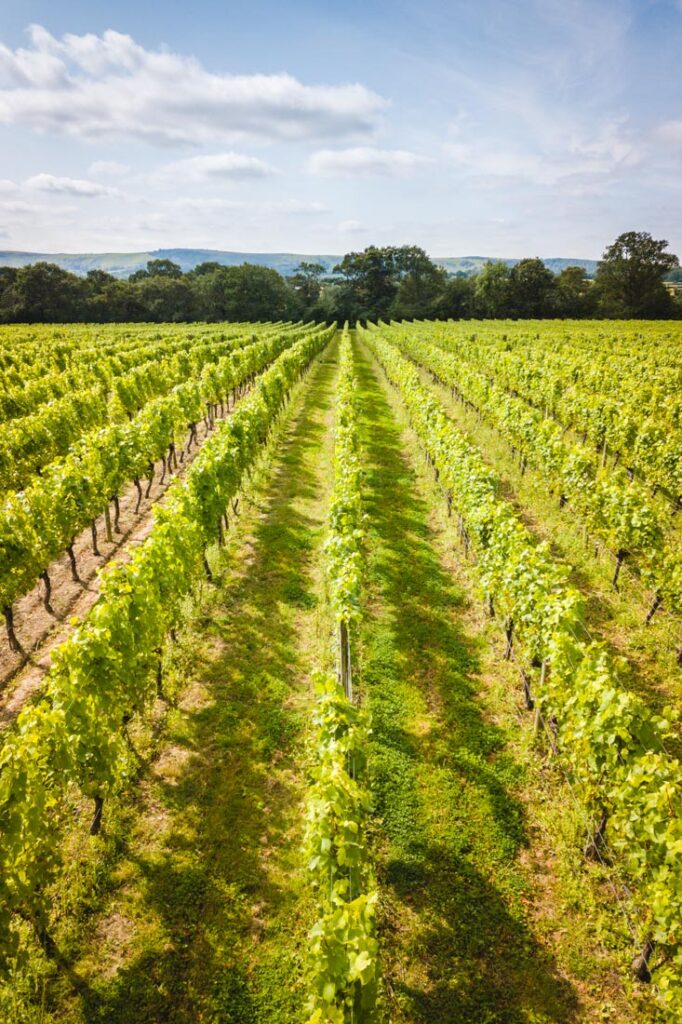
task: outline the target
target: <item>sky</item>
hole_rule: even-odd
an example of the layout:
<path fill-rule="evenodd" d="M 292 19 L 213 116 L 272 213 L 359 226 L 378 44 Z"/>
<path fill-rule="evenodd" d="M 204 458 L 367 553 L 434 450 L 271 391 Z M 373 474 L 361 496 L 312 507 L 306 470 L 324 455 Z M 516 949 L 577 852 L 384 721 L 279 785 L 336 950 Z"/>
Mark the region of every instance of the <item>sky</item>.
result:
<path fill-rule="evenodd" d="M 0 248 L 44 252 L 144 251 L 171 247 L 337 254 L 375 244 L 417 244 L 435 256 L 556 257 L 597 258 L 622 230 L 648 230 L 682 257 L 682 0 L 356 0 L 328 3 L 323 0 L 216 0 L 155 4 L 140 0 L 2 0 L 0 7 Z"/>

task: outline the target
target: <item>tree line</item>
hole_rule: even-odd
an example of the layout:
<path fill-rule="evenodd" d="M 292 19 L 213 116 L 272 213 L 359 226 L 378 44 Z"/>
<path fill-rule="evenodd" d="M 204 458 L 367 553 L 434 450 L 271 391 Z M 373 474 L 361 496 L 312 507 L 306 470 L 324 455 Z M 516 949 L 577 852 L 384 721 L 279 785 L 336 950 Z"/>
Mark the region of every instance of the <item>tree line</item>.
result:
<path fill-rule="evenodd" d="M 667 251 L 668 243 L 645 232 L 626 232 L 605 250 L 593 281 L 582 268 L 571 266 L 554 275 L 538 258 L 528 258 L 511 267 L 502 262 L 488 262 L 477 275 L 451 274 L 437 265 L 417 246 L 370 246 L 363 251 L 346 254 L 330 274 L 320 263 L 304 262 L 287 278 L 272 269 L 247 263 L 228 266 L 206 261 L 187 273 L 169 259 L 155 259 L 125 280 L 98 269 L 82 277 L 43 261 L 21 268 L 0 267 L 0 322 L 127 322 L 252 321 L 286 319 L 350 322 L 384 319 L 537 318 L 682 318 L 682 294 L 672 295 L 663 280 L 679 278 L 679 258 Z"/>

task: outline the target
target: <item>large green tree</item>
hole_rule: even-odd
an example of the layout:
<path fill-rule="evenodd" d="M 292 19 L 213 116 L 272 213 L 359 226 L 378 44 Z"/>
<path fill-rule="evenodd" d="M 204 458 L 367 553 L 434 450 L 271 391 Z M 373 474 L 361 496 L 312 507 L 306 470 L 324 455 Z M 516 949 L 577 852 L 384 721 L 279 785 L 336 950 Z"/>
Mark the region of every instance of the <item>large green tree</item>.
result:
<path fill-rule="evenodd" d="M 445 276 L 432 262 L 424 250 L 417 246 L 385 247 L 370 246 L 363 251 L 349 253 L 333 270 L 342 277 L 345 287 L 339 294 L 343 301 L 340 313 L 345 317 L 377 320 L 391 316 L 402 317 L 428 316 L 435 298 L 445 282 Z"/>
<path fill-rule="evenodd" d="M 399 253 L 397 263 L 400 275 L 400 281 L 395 298 L 390 309 L 391 317 L 398 319 L 426 319 L 434 316 L 438 303 L 447 284 L 447 274 L 445 270 L 436 266 L 423 251 L 414 247 L 404 247 Z"/>
<path fill-rule="evenodd" d="M 576 266 L 570 266 L 565 268 L 557 275 L 555 283 L 555 302 L 557 316 L 571 318 L 580 318 L 594 315 L 596 305 L 597 295 L 592 282 L 588 277 L 584 268 Z"/>
<path fill-rule="evenodd" d="M 649 233 L 631 231 L 621 234 L 605 251 L 599 264 L 596 281 L 601 301 L 608 314 L 630 318 L 665 316 L 671 311 L 671 300 L 662 282 L 663 276 L 679 264 L 678 256 L 665 251 L 669 243 L 665 240 L 655 240 Z"/>
<path fill-rule="evenodd" d="M 554 297 L 555 277 L 539 258 L 525 258 L 512 267 L 509 276 L 509 315 L 518 318 L 541 318 L 552 316 L 555 311 Z"/>
<path fill-rule="evenodd" d="M 12 267 L 0 267 L 0 304 L 2 301 L 2 297 L 4 294 L 15 282 L 19 273 L 19 269 Z"/>
<path fill-rule="evenodd" d="M 252 264 L 245 263 L 237 266 L 226 266 L 202 275 L 195 281 L 195 292 L 198 318 L 212 320 L 249 321 L 287 319 L 296 314 L 296 298 L 282 276 L 274 269 Z"/>
<path fill-rule="evenodd" d="M 295 269 L 294 273 L 287 281 L 296 294 L 300 302 L 302 313 L 315 306 L 321 295 L 323 280 L 326 270 L 322 264 L 316 262 L 302 261 Z"/>
<path fill-rule="evenodd" d="M 394 261 L 394 251 L 392 247 L 381 248 L 376 246 L 370 246 L 363 251 L 346 254 L 341 262 L 334 268 L 334 272 L 342 276 L 346 286 L 344 297 L 346 308 L 344 312 L 352 318 L 375 319 L 388 317 L 388 311 L 397 291 L 397 276 Z"/>
<path fill-rule="evenodd" d="M 477 312 L 484 317 L 493 318 L 501 318 L 509 316 L 510 312 L 511 286 L 511 271 L 508 265 L 502 262 L 487 262 L 477 276 L 475 286 L 475 296 Z"/>
<path fill-rule="evenodd" d="M 157 258 L 148 261 L 146 265 L 146 269 L 139 270 L 130 275 L 129 280 L 134 283 L 152 277 L 179 278 L 183 276 L 181 267 L 177 264 L 169 259 L 161 259 Z"/>
<path fill-rule="evenodd" d="M 475 315 L 476 307 L 475 291 L 476 279 L 462 274 L 457 274 L 447 279 L 441 292 L 435 301 L 432 315 L 439 319 L 459 319 L 470 318 Z"/>
<path fill-rule="evenodd" d="M 0 319 L 11 322 L 69 322 L 83 318 L 87 288 L 83 279 L 47 262 L 39 262 L 20 269 L 4 290 L 0 299 Z"/>
<path fill-rule="evenodd" d="M 190 284 L 184 277 L 176 278 L 170 275 L 155 275 L 139 281 L 134 285 L 135 295 L 146 320 L 158 322 L 186 322 L 195 318 L 194 295 Z"/>

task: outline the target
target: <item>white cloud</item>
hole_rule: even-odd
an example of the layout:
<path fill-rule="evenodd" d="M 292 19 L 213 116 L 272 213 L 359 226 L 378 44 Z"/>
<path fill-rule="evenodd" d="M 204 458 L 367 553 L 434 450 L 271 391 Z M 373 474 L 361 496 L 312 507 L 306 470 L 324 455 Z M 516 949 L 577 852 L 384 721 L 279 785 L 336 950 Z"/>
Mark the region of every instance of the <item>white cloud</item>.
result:
<path fill-rule="evenodd" d="M 306 86 L 288 73 L 247 75 L 215 74 L 204 69 L 198 60 L 165 50 L 146 50 L 129 36 L 108 29 L 102 36 L 65 34 L 60 40 L 38 25 L 30 28 L 31 48 L 13 50 L 0 44 L 0 124 L 18 124 L 41 132 L 57 132 L 91 139 L 132 138 L 154 144 L 208 144 L 247 137 L 289 140 L 352 136 L 372 130 L 387 101 L 360 84 Z"/>
<path fill-rule="evenodd" d="M 255 202 L 249 201 L 223 199 L 218 197 L 187 198 L 182 197 L 170 202 L 170 206 L 175 209 L 216 212 L 225 211 L 242 211 L 258 215 L 283 214 L 298 216 L 316 215 L 328 212 L 328 208 L 323 203 L 315 201 L 305 201 L 294 199 Z"/>
<path fill-rule="evenodd" d="M 354 234 L 362 232 L 366 230 L 364 226 L 359 220 L 349 219 L 339 222 L 337 225 L 337 230 L 342 234 Z"/>
<path fill-rule="evenodd" d="M 75 215 L 79 212 L 77 206 L 66 204 L 50 205 L 30 201 L 26 199 L 18 198 L 14 200 L 0 200 L 0 210 L 7 215 L 17 215 L 21 217 L 36 217 L 36 225 L 44 224 L 49 221 L 50 225 L 58 217 Z"/>
<path fill-rule="evenodd" d="M 122 177 L 129 173 L 130 169 L 129 165 L 115 161 L 100 160 L 92 163 L 89 168 L 89 173 L 97 177 L 101 176 L 108 177 Z"/>
<path fill-rule="evenodd" d="M 317 201 L 307 201 L 295 199 L 267 202 L 258 205 L 266 212 L 270 211 L 297 216 L 300 215 L 316 215 L 329 212 L 327 207 L 324 203 Z"/>
<path fill-rule="evenodd" d="M 162 167 L 152 176 L 156 181 L 173 182 L 177 181 L 196 182 L 208 180 L 240 180 L 261 178 L 271 176 L 276 173 L 275 169 L 262 160 L 255 157 L 234 152 L 198 156 L 173 162 Z"/>
<path fill-rule="evenodd" d="M 354 147 L 334 150 L 328 149 L 319 150 L 311 156 L 308 162 L 309 172 L 316 174 L 352 176 L 359 175 L 408 175 L 423 168 L 431 162 L 428 158 L 406 150 L 396 149 L 383 149 L 372 147 Z"/>
<path fill-rule="evenodd" d="M 502 136 L 487 137 L 460 125 L 454 127 L 455 142 L 446 144 L 444 148 L 456 168 L 483 182 L 507 178 L 548 186 L 579 179 L 585 182 L 585 187 L 589 189 L 596 179 L 612 175 L 624 168 L 636 166 L 642 158 L 642 147 L 627 134 L 625 123 L 621 118 L 605 122 L 596 134 L 587 137 L 576 132 L 566 131 L 563 137 L 543 138 L 539 145 L 520 146 L 518 142 L 507 144 Z"/>
<path fill-rule="evenodd" d="M 51 193 L 64 193 L 76 196 L 89 197 L 104 197 L 108 198 L 121 196 L 119 190 L 105 186 L 95 182 L 67 177 L 60 177 L 45 173 L 41 173 L 28 178 L 25 183 L 28 188 Z"/>
<path fill-rule="evenodd" d="M 682 145 L 682 120 L 675 120 L 666 122 L 660 125 L 656 132 L 657 137 L 664 142 L 676 146 Z M 682 0 L 680 0 L 681 8 L 682 10 Z"/>

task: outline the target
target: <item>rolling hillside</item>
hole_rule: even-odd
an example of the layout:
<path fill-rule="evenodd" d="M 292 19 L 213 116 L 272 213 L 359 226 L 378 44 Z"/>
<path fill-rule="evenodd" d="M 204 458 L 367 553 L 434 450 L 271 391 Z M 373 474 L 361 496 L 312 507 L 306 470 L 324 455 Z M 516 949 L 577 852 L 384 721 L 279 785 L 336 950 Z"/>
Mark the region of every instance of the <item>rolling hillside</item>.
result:
<path fill-rule="evenodd" d="M 322 263 L 330 272 L 342 257 L 338 255 L 331 255 L 287 253 L 248 253 L 202 249 L 179 248 L 130 253 L 99 253 L 89 254 L 43 253 L 12 251 L 0 251 L 0 266 L 20 267 L 39 261 L 52 262 L 67 270 L 84 275 L 90 270 L 101 269 L 123 279 L 137 270 L 144 268 L 148 260 L 158 258 L 168 258 L 179 264 L 185 272 L 206 261 L 214 261 L 224 265 L 237 265 L 248 262 L 273 268 L 285 276 L 291 274 L 302 260 Z M 463 257 L 434 257 L 434 261 L 451 273 L 475 274 L 488 261 L 497 258 L 486 256 L 467 256 Z M 597 260 L 561 258 L 548 258 L 543 261 L 549 269 L 556 273 L 568 266 L 582 266 L 591 276 L 596 271 Z M 505 264 L 514 265 L 519 259 L 504 259 Z"/>

